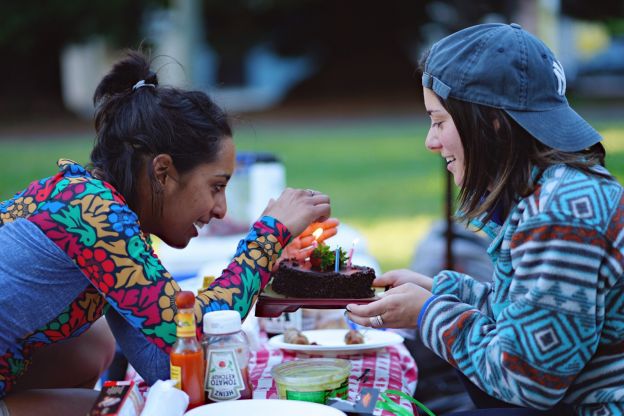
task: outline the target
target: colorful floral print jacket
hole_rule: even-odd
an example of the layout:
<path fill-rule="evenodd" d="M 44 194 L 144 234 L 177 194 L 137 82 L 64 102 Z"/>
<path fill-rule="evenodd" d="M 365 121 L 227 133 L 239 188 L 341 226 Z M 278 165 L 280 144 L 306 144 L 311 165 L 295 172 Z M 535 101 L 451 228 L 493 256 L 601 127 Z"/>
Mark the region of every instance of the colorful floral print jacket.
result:
<path fill-rule="evenodd" d="M 110 184 L 94 178 L 81 166 L 69 160 L 59 160 L 59 174 L 32 183 L 15 197 L 0 204 L 0 275 L 3 287 L 0 299 L 0 397 L 11 391 L 16 380 L 25 370 L 33 350 L 49 344 L 80 335 L 112 306 L 117 315 L 164 353 L 168 353 L 176 338 L 174 295 L 180 289 L 154 253 L 148 239 L 141 231 L 137 215 L 129 209 L 123 198 Z M 211 287 L 197 296 L 196 315 L 199 324 L 204 312 L 217 309 L 234 309 L 246 316 L 261 290 L 269 281 L 271 269 L 283 248 L 291 239 L 289 231 L 278 221 L 270 217 L 264 217 L 253 225 L 249 234 L 239 244 L 233 260 Z M 60 266 L 37 269 L 38 262 L 54 265 L 56 260 Z"/>

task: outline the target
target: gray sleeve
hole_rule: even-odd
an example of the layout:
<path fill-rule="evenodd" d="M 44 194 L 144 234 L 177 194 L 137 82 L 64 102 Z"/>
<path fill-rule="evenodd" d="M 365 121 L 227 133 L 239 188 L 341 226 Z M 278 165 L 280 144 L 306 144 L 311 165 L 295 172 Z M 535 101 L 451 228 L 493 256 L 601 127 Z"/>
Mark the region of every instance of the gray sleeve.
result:
<path fill-rule="evenodd" d="M 146 339 L 140 331 L 133 327 L 123 318 L 119 314 L 114 308 L 109 308 L 106 317 L 108 323 L 116 339 L 128 361 L 145 381 L 150 385 L 154 384 L 158 379 L 165 380 L 170 378 L 169 356 L 154 344 Z"/>

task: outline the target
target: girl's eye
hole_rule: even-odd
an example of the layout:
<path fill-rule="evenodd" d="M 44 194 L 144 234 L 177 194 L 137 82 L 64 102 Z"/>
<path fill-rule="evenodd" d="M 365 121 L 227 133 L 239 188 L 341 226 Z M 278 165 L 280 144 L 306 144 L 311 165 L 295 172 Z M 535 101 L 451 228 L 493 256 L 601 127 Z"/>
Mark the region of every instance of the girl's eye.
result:
<path fill-rule="evenodd" d="M 218 193 L 225 190 L 226 186 L 227 185 L 214 185 L 213 188 L 214 192 Z"/>
<path fill-rule="evenodd" d="M 436 123 L 432 123 L 431 127 L 436 128 L 442 127 L 441 126 L 442 122 L 434 122 Z"/>

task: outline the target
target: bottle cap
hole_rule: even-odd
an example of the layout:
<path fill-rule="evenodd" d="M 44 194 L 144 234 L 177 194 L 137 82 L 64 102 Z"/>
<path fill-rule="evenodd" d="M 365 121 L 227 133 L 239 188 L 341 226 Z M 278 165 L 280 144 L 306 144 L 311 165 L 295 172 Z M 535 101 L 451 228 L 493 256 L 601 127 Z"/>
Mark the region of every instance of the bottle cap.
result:
<path fill-rule="evenodd" d="M 181 291 L 176 294 L 175 298 L 175 302 L 178 309 L 184 309 L 193 308 L 195 303 L 195 296 L 193 292 L 189 291 Z"/>
<path fill-rule="evenodd" d="M 212 335 L 227 334 L 237 332 L 241 330 L 241 317 L 239 312 L 231 310 L 222 310 L 220 311 L 214 311 L 205 313 L 203 317 L 203 330 L 204 334 Z"/>

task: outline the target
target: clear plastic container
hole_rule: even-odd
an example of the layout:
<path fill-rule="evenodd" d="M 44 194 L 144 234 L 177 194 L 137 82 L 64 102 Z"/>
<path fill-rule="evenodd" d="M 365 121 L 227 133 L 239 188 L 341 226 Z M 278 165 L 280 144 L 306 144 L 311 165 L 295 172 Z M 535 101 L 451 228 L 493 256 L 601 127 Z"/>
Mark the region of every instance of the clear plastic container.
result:
<path fill-rule="evenodd" d="M 327 399 L 333 397 L 347 398 L 349 377 L 351 370 L 351 365 L 349 360 L 329 358 L 313 358 L 286 362 L 273 367 L 272 374 L 277 386 L 278 395 L 280 399 L 297 400 L 326 404 Z"/>
<path fill-rule="evenodd" d="M 203 318 L 203 328 L 204 334 L 203 343 L 206 360 L 205 397 L 207 403 L 241 399 L 251 399 L 253 393 L 248 366 L 250 355 L 248 339 L 241 329 L 241 317 L 237 311 L 229 310 L 207 312 Z"/>

